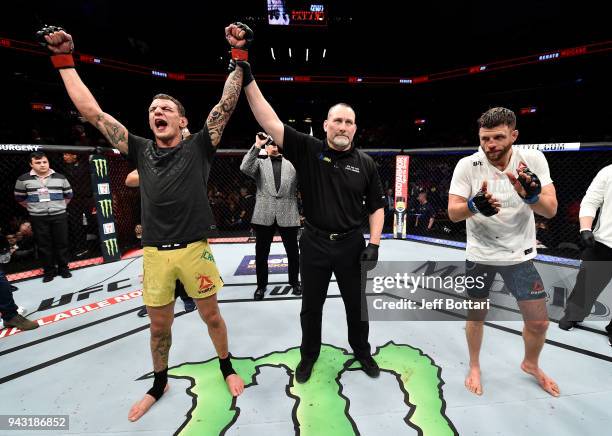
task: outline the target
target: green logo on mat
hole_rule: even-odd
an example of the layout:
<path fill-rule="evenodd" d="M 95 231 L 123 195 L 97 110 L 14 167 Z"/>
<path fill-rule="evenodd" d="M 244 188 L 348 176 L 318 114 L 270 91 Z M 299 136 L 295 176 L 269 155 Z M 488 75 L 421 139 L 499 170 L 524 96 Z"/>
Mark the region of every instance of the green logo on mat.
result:
<path fill-rule="evenodd" d="M 93 159 L 93 162 L 95 166 L 97 176 L 100 178 L 104 177 L 108 175 L 107 160 L 105 159 Z"/>
<path fill-rule="evenodd" d="M 304 385 L 294 381 L 294 371 L 300 359 L 300 351 L 298 347 L 279 352 L 275 352 L 256 358 L 232 358 L 233 367 L 249 387 L 256 385 L 261 366 L 274 367 L 288 375 L 286 395 L 295 402 L 292 415 L 286 418 L 293 420 L 295 432 L 301 436 L 351 436 L 360 434 L 360 430 L 350 414 L 350 399 L 343 394 L 343 374 L 360 368 L 360 364 L 354 362 L 353 356 L 343 349 L 324 344 L 310 379 Z M 449 436 L 459 434 L 445 412 L 446 407 L 441 387 L 444 381 L 440 378 L 441 370 L 432 359 L 420 350 L 407 345 L 390 342 L 378 349 L 373 357 L 384 373 L 391 374 L 397 381 L 398 394 L 403 393 L 405 412 L 404 423 L 424 436 Z M 192 409 L 186 413 L 187 419 L 174 434 L 187 435 L 216 435 L 223 434 L 236 423 L 240 411 L 241 397 L 233 400 L 220 373 L 217 357 L 203 362 L 182 364 L 169 370 L 168 375 L 172 377 L 189 378 L 192 382 L 188 392 L 193 399 Z"/>

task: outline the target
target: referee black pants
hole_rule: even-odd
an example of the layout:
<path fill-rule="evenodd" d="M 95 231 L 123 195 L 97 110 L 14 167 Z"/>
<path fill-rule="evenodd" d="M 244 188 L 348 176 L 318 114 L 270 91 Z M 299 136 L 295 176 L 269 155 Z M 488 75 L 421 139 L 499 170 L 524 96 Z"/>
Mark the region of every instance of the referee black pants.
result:
<path fill-rule="evenodd" d="M 276 220 L 272 226 L 268 226 L 252 224 L 256 235 L 256 264 L 257 288 L 265 288 L 268 283 L 268 260 L 271 244 L 277 228 L 280 234 L 288 259 L 288 276 L 290 285 L 297 285 L 299 281 L 298 277 L 299 273 L 299 257 L 297 236 L 299 227 L 279 227 Z"/>
<path fill-rule="evenodd" d="M 599 296 L 612 278 L 612 248 L 598 242 L 596 242 L 594 248 L 586 248 L 581 255 L 582 261 L 575 285 L 568 299 L 565 310 L 565 317 L 571 321 L 581 321 L 590 314 L 593 306 Z"/>
<path fill-rule="evenodd" d="M 32 226 L 36 243 L 38 247 L 39 256 L 43 266 L 44 272 L 49 274 L 56 273 L 56 265 L 59 270 L 68 269 L 68 250 L 69 246 L 68 237 L 68 227 L 67 214 L 63 213 L 58 215 L 38 216 L 30 216 Z"/>
<path fill-rule="evenodd" d="M 372 354 L 368 340 L 369 328 L 368 321 L 362 321 L 362 309 L 365 310 L 365 286 L 362 287 L 360 259 L 360 255 L 365 247 L 365 241 L 361 232 L 355 232 L 345 239 L 338 241 L 332 241 L 316 235 L 306 227 L 300 240 L 300 264 L 303 290 L 302 301 L 302 308 L 300 313 L 302 333 L 301 354 L 302 358 L 316 360 L 319 354 L 321 345 L 321 335 L 322 313 L 332 272 L 336 277 L 345 308 L 348 330 L 348 341 L 354 352 L 355 356 L 362 357 Z M 338 320 L 334 320 L 335 328 L 338 324 Z"/>

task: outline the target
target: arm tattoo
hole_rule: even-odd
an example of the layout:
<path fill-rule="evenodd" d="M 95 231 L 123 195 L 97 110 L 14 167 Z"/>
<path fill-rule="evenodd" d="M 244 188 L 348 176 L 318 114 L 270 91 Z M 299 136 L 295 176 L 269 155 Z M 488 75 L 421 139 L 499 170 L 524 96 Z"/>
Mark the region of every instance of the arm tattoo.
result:
<path fill-rule="evenodd" d="M 212 143 L 214 146 L 218 145 L 224 130 L 237 104 L 242 87 L 243 74 L 241 68 L 238 68 L 230 74 L 226 80 L 221 99 L 217 105 L 211 111 L 206 121 Z"/>
<path fill-rule="evenodd" d="M 127 139 L 125 135 L 125 128 L 121 124 L 112 122 L 106 119 L 103 113 L 102 113 L 97 116 L 97 120 L 100 127 L 104 136 L 108 139 L 112 146 L 122 151 L 122 146 L 125 146 Z"/>
<path fill-rule="evenodd" d="M 160 371 L 168 367 L 169 352 L 172 342 L 172 336 L 170 331 L 158 337 L 151 337 L 151 348 L 153 361 L 154 371 Z"/>

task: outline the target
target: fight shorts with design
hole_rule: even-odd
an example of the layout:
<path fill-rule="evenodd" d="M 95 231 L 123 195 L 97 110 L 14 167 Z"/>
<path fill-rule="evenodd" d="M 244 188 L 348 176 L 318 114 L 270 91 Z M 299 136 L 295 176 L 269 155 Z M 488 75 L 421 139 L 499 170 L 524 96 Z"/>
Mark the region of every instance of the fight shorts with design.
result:
<path fill-rule="evenodd" d="M 467 277 L 473 277 L 476 282 L 479 282 L 478 276 L 484 284 L 481 288 L 477 287 L 471 287 L 467 292 L 470 298 L 483 299 L 488 298 L 490 289 L 498 272 L 503 280 L 506 287 L 518 301 L 533 300 L 547 297 L 541 277 L 532 260 L 528 260 L 510 265 L 495 265 L 471 262 L 467 260 L 465 265 Z"/>
<path fill-rule="evenodd" d="M 184 285 L 187 295 L 195 299 L 210 297 L 218 292 L 224 284 L 221 278 L 209 245 L 205 239 L 187 244 L 171 244 L 167 246 L 155 247 L 148 246 L 143 249 L 144 268 L 143 287 L 143 299 L 146 306 L 157 307 L 166 305 L 175 300 L 175 280 L 180 280 Z"/>

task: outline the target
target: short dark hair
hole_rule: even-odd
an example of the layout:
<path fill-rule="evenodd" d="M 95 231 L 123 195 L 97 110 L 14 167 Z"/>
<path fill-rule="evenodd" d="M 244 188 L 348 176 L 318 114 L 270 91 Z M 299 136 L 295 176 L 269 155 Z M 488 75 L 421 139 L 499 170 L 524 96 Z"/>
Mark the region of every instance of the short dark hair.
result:
<path fill-rule="evenodd" d="M 161 93 L 154 96 L 152 100 L 158 99 L 162 99 L 169 100 L 173 102 L 177 105 L 180 116 L 184 117 L 186 116 L 186 112 L 184 107 L 180 101 L 173 97 L 167 94 Z"/>
<path fill-rule="evenodd" d="M 42 159 L 43 157 L 47 157 L 45 153 L 40 151 L 36 151 L 29 154 L 29 161 L 31 164 L 32 160 L 35 160 Z"/>
<path fill-rule="evenodd" d="M 493 128 L 502 125 L 506 125 L 512 129 L 516 128 L 516 117 L 515 113 L 511 110 L 503 107 L 495 107 L 488 110 L 482 114 L 478 120 L 478 124 L 479 128 Z"/>

